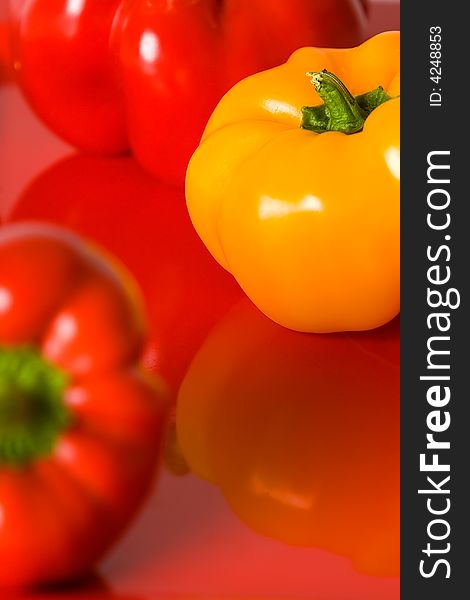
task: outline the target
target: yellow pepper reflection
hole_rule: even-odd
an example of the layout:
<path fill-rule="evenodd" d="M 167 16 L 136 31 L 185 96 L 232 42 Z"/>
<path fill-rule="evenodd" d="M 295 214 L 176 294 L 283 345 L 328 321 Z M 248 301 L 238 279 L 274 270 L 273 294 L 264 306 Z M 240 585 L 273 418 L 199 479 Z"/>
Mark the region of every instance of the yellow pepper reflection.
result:
<path fill-rule="evenodd" d="M 292 332 L 273 323 L 253 307 L 249 301 L 243 301 L 219 323 L 194 359 L 180 390 L 176 420 L 178 441 L 185 458 L 193 472 L 217 485 L 236 514 L 255 531 L 290 544 L 318 547 L 348 557 L 360 572 L 382 576 L 397 575 L 399 570 L 399 327 L 397 319 L 383 328 L 366 333 L 317 335 Z"/>

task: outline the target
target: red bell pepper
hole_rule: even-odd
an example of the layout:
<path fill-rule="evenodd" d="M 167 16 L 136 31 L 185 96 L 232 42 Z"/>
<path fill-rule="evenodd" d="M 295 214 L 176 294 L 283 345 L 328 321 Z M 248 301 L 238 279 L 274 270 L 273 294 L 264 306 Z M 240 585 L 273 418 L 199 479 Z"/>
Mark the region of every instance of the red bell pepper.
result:
<path fill-rule="evenodd" d="M 165 180 L 182 184 L 189 158 L 196 147 L 208 118 L 220 98 L 234 83 L 248 75 L 284 62 L 296 48 L 308 45 L 346 47 L 362 42 L 365 31 L 365 3 L 357 0 L 193 0 L 11 0 L 15 25 L 15 54 L 19 81 L 30 104 L 50 128 L 72 144 L 82 149 L 100 152 L 119 153 L 131 147 L 138 159 L 149 171 Z"/>
<path fill-rule="evenodd" d="M 126 151 L 128 147 L 124 107 L 115 71 L 116 61 L 110 46 L 110 37 L 115 16 L 121 0 L 85 0 L 81 1 L 55 0 L 10 0 L 13 54 L 17 80 L 30 104 L 37 114 L 52 131 L 80 149 L 102 153 L 117 153 Z"/>
<path fill-rule="evenodd" d="M 122 268 L 86 246 L 72 234 L 54 227 L 37 224 L 4 225 L 0 234 L 0 586 L 25 586 L 68 579 L 82 575 L 100 558 L 123 530 L 142 502 L 152 481 L 159 457 L 168 404 L 164 385 L 139 369 L 138 362 L 143 340 L 143 317 L 141 304 L 133 284 Z"/>

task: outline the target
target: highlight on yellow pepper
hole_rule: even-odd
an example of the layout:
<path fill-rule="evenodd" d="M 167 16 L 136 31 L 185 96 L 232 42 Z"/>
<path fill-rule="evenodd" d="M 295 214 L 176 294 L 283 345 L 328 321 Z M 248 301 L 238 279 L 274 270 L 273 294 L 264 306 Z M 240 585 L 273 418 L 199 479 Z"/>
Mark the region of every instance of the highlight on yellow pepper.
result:
<path fill-rule="evenodd" d="M 271 319 L 291 329 L 307 332 L 324 332 L 373 329 L 389 321 L 400 312 L 400 281 L 400 167 L 399 32 L 385 32 L 370 39 L 360 46 L 348 49 L 303 48 L 296 51 L 285 64 L 242 80 L 223 97 L 208 123 L 200 144 L 189 163 L 186 180 L 186 196 L 189 213 L 199 235 L 216 260 L 233 275 L 250 299 Z"/>

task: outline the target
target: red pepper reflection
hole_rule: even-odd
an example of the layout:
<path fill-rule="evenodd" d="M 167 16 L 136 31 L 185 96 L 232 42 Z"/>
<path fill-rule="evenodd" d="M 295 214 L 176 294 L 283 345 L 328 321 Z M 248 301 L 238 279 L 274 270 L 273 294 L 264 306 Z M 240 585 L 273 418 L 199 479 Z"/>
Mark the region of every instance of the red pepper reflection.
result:
<path fill-rule="evenodd" d="M 269 321 L 247 301 L 243 301 L 214 330 L 194 360 L 181 387 L 177 408 L 177 430 L 182 451 L 194 472 L 216 483 L 235 512 L 252 528 L 261 533 L 288 543 L 319 547 L 350 558 L 357 569 L 371 575 L 397 575 L 399 570 L 399 326 L 397 320 L 382 329 L 362 334 L 307 335 L 286 330 Z"/>
<path fill-rule="evenodd" d="M 106 248 L 123 261 L 137 279 L 144 293 L 150 321 L 150 341 L 144 359 L 147 366 L 160 372 L 176 390 L 193 356 L 202 343 L 208 331 L 241 293 L 234 280 L 213 261 L 194 231 L 187 214 L 183 190 L 161 184 L 142 171 L 131 158 L 105 158 L 74 155 L 59 162 L 37 177 L 27 188 L 11 211 L 8 220 L 39 219 L 67 226 Z"/>

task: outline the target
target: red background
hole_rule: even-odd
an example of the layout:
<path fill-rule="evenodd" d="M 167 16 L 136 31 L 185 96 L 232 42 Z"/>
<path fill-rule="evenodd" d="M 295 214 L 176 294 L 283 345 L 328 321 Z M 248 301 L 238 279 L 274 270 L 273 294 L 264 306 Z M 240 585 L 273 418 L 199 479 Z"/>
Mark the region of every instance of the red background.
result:
<path fill-rule="evenodd" d="M 217 489 L 191 476 L 180 478 L 164 473 L 158 487 L 148 501 L 134 525 L 98 569 L 102 580 L 82 590 L 57 592 L 51 597 L 120 598 L 150 600 L 214 600 L 296 598 L 327 600 L 397 600 L 399 596 L 399 582 L 397 578 L 375 578 L 356 573 L 346 559 L 315 549 L 292 548 L 254 534 L 231 513 Z M 32 114 L 13 85 L 0 85 L 0 218 L 5 218 L 13 207 L 18 196 L 35 176 L 61 158 L 71 154 L 71 149 L 45 129 Z M 375 2 L 372 7 L 370 33 L 399 28 L 399 7 L 397 2 Z M 6 0 L 0 0 L 0 18 L 6 14 Z"/>

